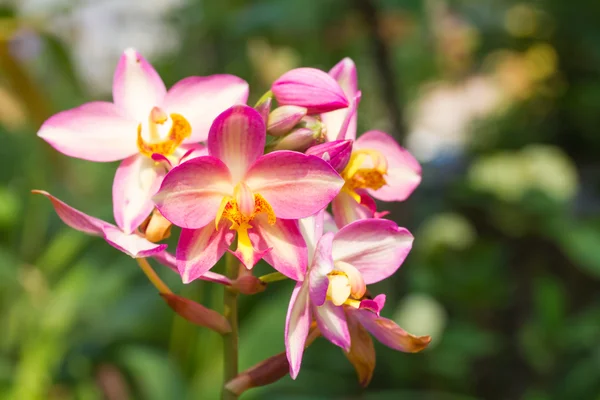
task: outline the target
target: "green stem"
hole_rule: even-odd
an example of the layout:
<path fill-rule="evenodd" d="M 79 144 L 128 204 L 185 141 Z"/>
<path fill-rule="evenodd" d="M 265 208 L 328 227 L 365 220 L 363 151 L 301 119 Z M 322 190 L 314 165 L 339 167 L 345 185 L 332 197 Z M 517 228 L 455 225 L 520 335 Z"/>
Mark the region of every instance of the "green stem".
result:
<path fill-rule="evenodd" d="M 224 368 L 224 380 L 222 392 L 222 400 L 235 400 L 238 396 L 229 391 L 225 388 L 225 384 L 237 376 L 238 372 L 238 323 L 237 292 L 225 288 L 224 293 L 224 315 L 230 324 L 232 332 L 223 336 Z M 226 276 L 232 280 L 236 280 L 239 270 L 239 262 L 233 254 L 228 252 L 225 254 L 226 270 Z"/>
<path fill-rule="evenodd" d="M 259 277 L 260 278 L 258 279 L 264 283 L 271 283 L 279 281 L 288 279 L 287 277 L 279 272 L 273 272 Z"/>

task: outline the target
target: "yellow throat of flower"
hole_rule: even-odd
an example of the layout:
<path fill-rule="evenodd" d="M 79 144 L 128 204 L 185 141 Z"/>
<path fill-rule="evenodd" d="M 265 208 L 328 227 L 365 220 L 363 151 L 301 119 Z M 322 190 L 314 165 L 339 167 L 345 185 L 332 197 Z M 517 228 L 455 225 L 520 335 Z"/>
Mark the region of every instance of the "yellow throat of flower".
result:
<path fill-rule="evenodd" d="M 348 193 L 358 202 L 360 202 L 360 196 L 356 193 L 356 189 L 369 189 L 376 190 L 386 185 L 386 181 L 384 177 L 387 174 L 388 166 L 386 158 L 379 152 L 375 150 L 361 149 L 353 152 L 347 165 L 341 174 L 345 181 L 343 189 Z"/>
<path fill-rule="evenodd" d="M 191 135 L 191 126 L 187 120 L 180 114 L 172 114 L 168 115 L 160 108 L 154 107 L 149 114 L 147 126 L 138 125 L 137 140 L 138 148 L 141 154 L 150 157 L 155 153 L 161 154 L 167 157 L 173 154 L 182 142 Z"/>

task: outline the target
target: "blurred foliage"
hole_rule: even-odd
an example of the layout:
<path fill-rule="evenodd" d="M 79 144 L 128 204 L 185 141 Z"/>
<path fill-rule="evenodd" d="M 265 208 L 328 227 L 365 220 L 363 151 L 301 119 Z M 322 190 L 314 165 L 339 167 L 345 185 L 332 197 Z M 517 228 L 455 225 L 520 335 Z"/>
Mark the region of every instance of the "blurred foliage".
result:
<path fill-rule="evenodd" d="M 600 45 L 600 3 L 562 1 L 396 0 L 221 0 L 122 2 L 17 1 L 0 3 L 0 182 L 0 397 L 10 399 L 216 399 L 221 383 L 221 340 L 217 334 L 198 328 L 173 315 L 131 260 L 98 240 L 73 231 L 62 224 L 45 201 L 28 193 L 33 188 L 48 190 L 83 211 L 111 221 L 111 183 L 116 166 L 65 158 L 35 136 L 36 129 L 50 114 L 92 99 L 109 98 L 110 77 L 120 51 L 131 44 L 148 54 L 168 85 L 188 75 L 230 72 L 250 81 L 254 102 L 282 71 L 302 65 L 328 69 L 346 55 L 356 60 L 363 95 L 359 113 L 359 132 L 378 128 L 394 134 L 424 162 L 423 184 L 406 203 L 384 206 L 392 211 L 391 217 L 415 233 L 415 249 L 394 278 L 371 287 L 372 292 L 389 294 L 385 314 L 415 333 L 434 335 L 432 348 L 418 355 L 397 353 L 377 344 L 377 368 L 369 389 L 359 389 L 353 369 L 339 349 L 320 339 L 307 351 L 301 376 L 249 392 L 244 398 L 311 399 L 522 399 L 527 400 L 600 399 Z M 283 349 L 283 327 L 291 282 L 280 282 L 241 302 L 241 368 L 246 368 Z M 158 270 L 177 292 L 220 310 L 221 290 L 201 281 L 184 287 L 170 271 Z M 154 30 L 159 21 L 169 29 L 158 34 Z"/>

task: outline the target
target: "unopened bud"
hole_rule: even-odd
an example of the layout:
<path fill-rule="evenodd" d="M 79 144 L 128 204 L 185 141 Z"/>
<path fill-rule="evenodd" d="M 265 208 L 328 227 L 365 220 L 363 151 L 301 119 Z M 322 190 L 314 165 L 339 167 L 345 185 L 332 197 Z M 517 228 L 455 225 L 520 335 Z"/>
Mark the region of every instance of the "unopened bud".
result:
<path fill-rule="evenodd" d="M 140 230 L 145 236 L 147 240 L 154 243 L 159 242 L 169 237 L 171 232 L 171 228 L 172 224 L 155 208 L 152 213 L 140 226 Z"/>
<path fill-rule="evenodd" d="M 272 93 L 273 92 L 269 91 L 266 93 L 261 98 L 257 103 L 254 108 L 257 110 L 262 117 L 265 124 L 266 125 L 268 120 L 272 102 Z"/>
<path fill-rule="evenodd" d="M 298 124 L 307 113 L 307 109 L 299 106 L 288 105 L 279 107 L 272 111 L 269 116 L 267 126 L 267 133 L 273 136 L 281 136 L 287 133 Z"/>
<path fill-rule="evenodd" d="M 330 142 L 316 145 L 309 148 L 306 152 L 306 154 L 313 155 L 326 160 L 337 171 L 341 173 L 346 166 L 350 158 L 352 151 L 352 146 L 353 142 L 350 140 L 337 140 Z"/>
<path fill-rule="evenodd" d="M 312 146 L 319 143 L 323 143 L 326 137 L 326 131 L 324 125 L 317 118 L 306 116 L 301 121 L 297 128 L 295 129 L 276 143 L 273 149 L 276 150 L 291 150 L 303 152 Z"/>
<path fill-rule="evenodd" d="M 209 328 L 221 334 L 226 334 L 231 332 L 231 326 L 224 316 L 214 310 L 205 307 L 200 304 L 186 298 L 173 294 L 161 293 L 161 296 L 176 313 L 185 319 L 197 325 Z"/>
<path fill-rule="evenodd" d="M 245 275 L 241 276 L 232 283 L 232 288 L 238 291 L 243 294 L 247 295 L 251 295 L 256 294 L 262 292 L 266 289 L 266 283 L 262 281 L 258 278 L 252 275 Z"/>

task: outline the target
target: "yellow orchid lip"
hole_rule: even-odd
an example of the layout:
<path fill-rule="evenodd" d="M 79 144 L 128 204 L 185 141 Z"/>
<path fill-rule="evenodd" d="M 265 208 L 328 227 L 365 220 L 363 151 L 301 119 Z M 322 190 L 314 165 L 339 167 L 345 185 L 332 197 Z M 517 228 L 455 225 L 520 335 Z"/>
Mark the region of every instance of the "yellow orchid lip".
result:
<path fill-rule="evenodd" d="M 386 158 L 379 152 L 375 150 L 361 149 L 353 152 L 347 165 L 341 174 L 345 181 L 344 190 L 349 193 L 358 202 L 360 202 L 360 197 L 356 192 L 357 189 L 368 189 L 377 190 L 387 184 L 385 177 L 388 167 Z"/>
<path fill-rule="evenodd" d="M 152 157 L 152 154 L 158 153 L 167 157 L 173 154 L 183 141 L 191 135 L 191 124 L 181 115 L 175 113 L 168 115 L 160 108 L 154 107 L 150 113 L 148 121 L 149 140 L 145 140 L 142 134 L 143 129 L 141 124 L 138 125 L 137 139 L 137 145 L 140 153 L 148 157 Z M 168 127 L 168 133 L 161 135 L 160 131 Z M 167 126 L 170 122 L 170 127 Z"/>

